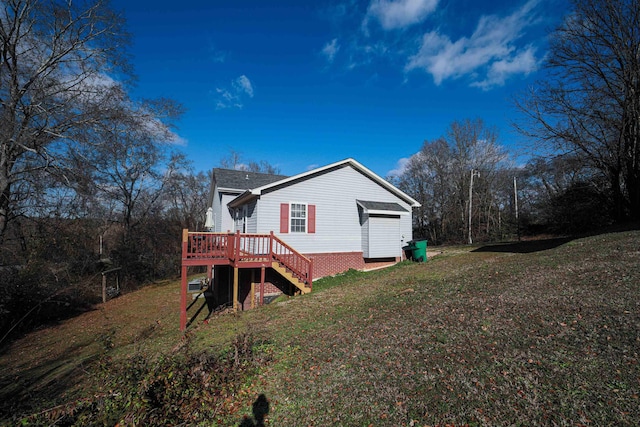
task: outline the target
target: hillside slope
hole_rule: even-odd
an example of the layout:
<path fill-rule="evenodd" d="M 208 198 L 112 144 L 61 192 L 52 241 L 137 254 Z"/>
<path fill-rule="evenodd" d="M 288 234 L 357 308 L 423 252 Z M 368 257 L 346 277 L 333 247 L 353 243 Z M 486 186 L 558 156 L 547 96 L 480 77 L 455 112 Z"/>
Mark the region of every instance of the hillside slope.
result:
<path fill-rule="evenodd" d="M 112 419 L 162 424 L 168 420 L 197 424 L 252 425 L 266 414 L 266 425 L 375 426 L 462 425 L 633 425 L 640 416 L 640 299 L 640 231 L 630 231 L 577 239 L 552 240 L 480 247 L 446 248 L 442 255 L 423 264 L 404 263 L 390 269 L 366 273 L 353 272 L 318 282 L 312 294 L 276 303 L 252 312 L 214 315 L 206 325 L 202 311 L 184 338 L 178 331 L 179 285 L 167 282 L 117 299 L 80 317 L 34 333 L 17 342 L 0 356 L 2 419 L 16 421 L 24 414 L 31 421 L 54 418 L 39 412 L 63 403 L 76 402 L 58 409 L 67 425 L 82 425 L 78 412 L 93 420 L 91 411 L 113 410 Z M 173 387 L 180 387 L 212 407 L 195 410 L 194 402 L 173 399 L 172 406 L 183 406 L 166 413 Z M 204 354 L 217 356 L 216 380 L 201 381 Z M 197 372 L 190 385 L 157 379 L 180 371 Z M 163 402 L 157 389 L 149 399 L 150 377 L 162 390 Z M 125 368 L 104 372 L 105 361 Z M 133 365 L 142 378 L 128 378 Z M 109 394 L 115 383 L 123 387 L 119 394 Z M 229 381 L 228 391 L 219 378 Z"/>

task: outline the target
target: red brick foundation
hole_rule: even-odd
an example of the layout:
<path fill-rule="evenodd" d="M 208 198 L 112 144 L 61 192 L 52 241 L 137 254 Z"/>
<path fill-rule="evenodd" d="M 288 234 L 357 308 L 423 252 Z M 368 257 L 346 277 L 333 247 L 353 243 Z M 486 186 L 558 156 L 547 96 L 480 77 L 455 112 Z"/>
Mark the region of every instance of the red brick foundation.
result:
<path fill-rule="evenodd" d="M 331 253 L 309 254 L 304 255 L 313 260 L 313 280 L 326 276 L 334 275 L 351 269 L 362 270 L 365 268 L 365 264 L 362 252 L 345 252 L 341 253 Z"/>

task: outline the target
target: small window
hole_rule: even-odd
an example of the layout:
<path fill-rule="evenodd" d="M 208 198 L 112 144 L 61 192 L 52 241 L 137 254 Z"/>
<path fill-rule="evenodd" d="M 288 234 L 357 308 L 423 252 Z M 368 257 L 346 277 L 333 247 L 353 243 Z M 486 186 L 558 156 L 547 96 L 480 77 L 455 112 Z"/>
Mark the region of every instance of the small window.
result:
<path fill-rule="evenodd" d="M 290 231 L 293 232 L 306 233 L 307 229 L 307 205 L 299 203 L 290 203 Z"/>

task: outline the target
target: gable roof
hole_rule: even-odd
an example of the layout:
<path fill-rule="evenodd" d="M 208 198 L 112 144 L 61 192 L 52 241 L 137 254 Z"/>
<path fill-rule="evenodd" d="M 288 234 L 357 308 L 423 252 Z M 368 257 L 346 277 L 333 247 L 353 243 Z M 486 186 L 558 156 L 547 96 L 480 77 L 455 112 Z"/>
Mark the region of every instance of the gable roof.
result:
<path fill-rule="evenodd" d="M 229 206 L 234 207 L 242 204 L 249 200 L 276 189 L 309 179 L 327 172 L 349 166 L 353 167 L 355 170 L 361 173 L 388 190 L 395 195 L 406 202 L 412 207 L 419 207 L 422 205 L 411 197 L 352 158 L 348 158 L 313 170 L 289 177 L 286 177 L 280 180 L 271 182 L 259 187 L 253 188 L 247 188 L 246 191 L 230 202 Z"/>
<path fill-rule="evenodd" d="M 240 192 L 264 186 L 277 181 L 287 178 L 285 175 L 280 175 L 260 173 L 229 169 L 215 168 L 213 170 L 213 180 L 219 189 L 237 191 L 235 192 Z"/>

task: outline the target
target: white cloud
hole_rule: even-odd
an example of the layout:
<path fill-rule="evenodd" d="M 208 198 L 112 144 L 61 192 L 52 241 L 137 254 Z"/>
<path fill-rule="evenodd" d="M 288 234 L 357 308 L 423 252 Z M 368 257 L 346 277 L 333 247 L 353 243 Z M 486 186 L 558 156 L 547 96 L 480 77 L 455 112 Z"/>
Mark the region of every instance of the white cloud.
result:
<path fill-rule="evenodd" d="M 530 46 L 515 56 L 492 63 L 489 69 L 485 80 L 478 82 L 472 83 L 472 85 L 487 90 L 492 87 L 504 85 L 509 76 L 516 74 L 523 74 L 525 76 L 538 69 L 538 61 L 535 55 L 536 49 Z"/>
<path fill-rule="evenodd" d="M 227 54 L 226 52 L 216 51 L 211 51 L 210 56 L 211 60 L 215 63 L 224 63 L 226 60 Z"/>
<path fill-rule="evenodd" d="M 322 50 L 322 53 L 326 58 L 329 63 L 333 62 L 334 59 L 340 48 L 338 44 L 337 38 L 335 38 L 330 42 L 326 43 Z"/>
<path fill-rule="evenodd" d="M 167 142 L 174 145 L 182 146 L 186 146 L 188 143 L 187 139 L 184 138 L 178 134 L 170 130 L 170 134 L 168 139 Z"/>
<path fill-rule="evenodd" d="M 254 95 L 254 91 L 252 83 L 245 75 L 241 75 L 241 76 L 232 81 L 230 88 L 216 88 L 216 92 L 218 95 L 216 103 L 216 109 L 237 108 L 243 108 L 244 104 L 244 99 L 247 97 L 252 98 Z"/>
<path fill-rule="evenodd" d="M 487 77 L 472 84 L 487 89 L 492 86 L 504 84 L 506 78 L 514 73 L 526 74 L 536 69 L 538 61 L 535 57 L 535 49 L 530 46 L 520 51 L 515 43 L 523 34 L 523 30 L 533 23 L 532 10 L 537 5 L 537 0 L 532 0 L 508 17 L 486 16 L 481 17 L 473 34 L 469 37 L 462 37 L 455 41 L 435 31 L 429 32 L 423 35 L 419 51 L 408 59 L 405 70 L 422 69 L 432 75 L 437 86 L 449 78 L 457 78 L 467 75 L 473 76 L 486 73 Z"/>
<path fill-rule="evenodd" d="M 431 13 L 435 10 L 438 4 L 439 0 L 372 0 L 368 8 L 367 14 L 365 18 L 365 27 L 369 20 L 373 19 L 379 22 L 381 26 L 384 30 L 402 29 L 421 22 Z"/>
<path fill-rule="evenodd" d="M 400 158 L 397 162 L 396 167 L 388 172 L 387 175 L 389 177 L 397 177 L 401 176 L 406 172 L 408 164 L 411 158 Z"/>
<path fill-rule="evenodd" d="M 244 75 L 242 75 L 236 79 L 233 83 L 234 88 L 239 92 L 247 95 L 252 98 L 254 94 L 253 92 L 253 88 L 250 80 Z"/>

